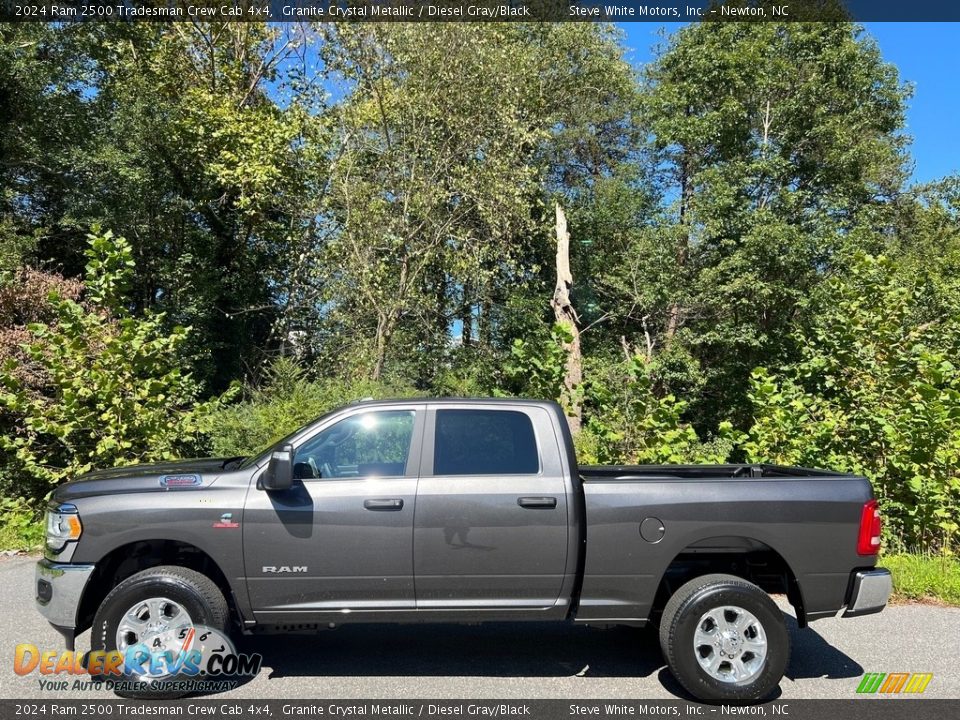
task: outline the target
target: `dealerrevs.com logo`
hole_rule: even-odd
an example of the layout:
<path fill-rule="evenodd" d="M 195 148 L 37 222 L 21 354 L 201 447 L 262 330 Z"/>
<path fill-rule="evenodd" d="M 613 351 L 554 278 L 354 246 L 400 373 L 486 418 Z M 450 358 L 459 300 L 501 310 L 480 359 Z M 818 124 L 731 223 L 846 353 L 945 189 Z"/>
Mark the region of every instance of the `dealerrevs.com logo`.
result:
<path fill-rule="evenodd" d="M 933 678 L 933 673 L 866 673 L 862 678 L 856 690 L 860 694 L 881 694 L 885 695 L 906 694 L 920 694 L 924 692 Z"/>
<path fill-rule="evenodd" d="M 102 689 L 134 691 L 139 690 L 189 692 L 226 691 L 239 685 L 241 678 L 256 675 L 260 671 L 262 655 L 238 653 L 229 638 L 222 632 L 201 625 L 180 629 L 175 646 L 158 649 L 139 642 L 121 650 L 81 652 L 39 649 L 37 645 L 28 643 L 17 644 L 14 655 L 14 672 L 20 676 L 36 676 L 41 691 Z"/>

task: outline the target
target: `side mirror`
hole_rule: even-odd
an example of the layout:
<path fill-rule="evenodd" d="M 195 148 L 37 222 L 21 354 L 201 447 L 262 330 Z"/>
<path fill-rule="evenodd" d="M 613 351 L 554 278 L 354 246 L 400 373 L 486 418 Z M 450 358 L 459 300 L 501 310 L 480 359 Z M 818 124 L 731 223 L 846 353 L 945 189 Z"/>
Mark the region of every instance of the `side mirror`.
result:
<path fill-rule="evenodd" d="M 292 486 L 293 476 L 293 466 L 294 450 L 292 445 L 286 444 L 272 452 L 267 469 L 261 477 L 260 483 L 262 488 L 267 491 L 279 491 L 288 489 Z"/>

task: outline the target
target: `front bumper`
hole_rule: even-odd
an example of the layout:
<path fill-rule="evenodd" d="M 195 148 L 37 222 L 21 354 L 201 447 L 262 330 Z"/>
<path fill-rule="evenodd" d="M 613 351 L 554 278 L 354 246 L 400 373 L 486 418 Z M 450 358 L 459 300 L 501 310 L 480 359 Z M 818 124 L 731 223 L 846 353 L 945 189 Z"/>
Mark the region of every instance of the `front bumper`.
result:
<path fill-rule="evenodd" d="M 84 590 L 95 567 L 95 565 L 55 563 L 43 558 L 37 563 L 35 571 L 35 598 L 38 610 L 54 627 L 63 634 L 70 643 L 77 624 L 77 613 Z"/>
<path fill-rule="evenodd" d="M 853 572 L 849 599 L 842 617 L 852 617 L 876 613 L 884 609 L 892 592 L 892 577 L 888 569 L 881 568 Z"/>

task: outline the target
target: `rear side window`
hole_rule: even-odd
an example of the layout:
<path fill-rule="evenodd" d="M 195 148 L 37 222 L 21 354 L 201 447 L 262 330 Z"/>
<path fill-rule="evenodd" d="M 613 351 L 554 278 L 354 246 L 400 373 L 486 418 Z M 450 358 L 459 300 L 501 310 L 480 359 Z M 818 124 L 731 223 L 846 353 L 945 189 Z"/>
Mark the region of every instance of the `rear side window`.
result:
<path fill-rule="evenodd" d="M 434 475 L 519 474 L 535 474 L 540 470 L 536 441 L 531 419 L 525 414 L 517 411 L 447 409 L 437 411 L 434 451 Z"/>

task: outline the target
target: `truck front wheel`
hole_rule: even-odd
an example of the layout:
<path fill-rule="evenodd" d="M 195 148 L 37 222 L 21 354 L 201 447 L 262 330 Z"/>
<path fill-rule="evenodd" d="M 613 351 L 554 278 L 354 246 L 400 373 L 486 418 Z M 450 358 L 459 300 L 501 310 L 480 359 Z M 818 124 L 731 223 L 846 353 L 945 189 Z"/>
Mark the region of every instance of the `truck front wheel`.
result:
<path fill-rule="evenodd" d="M 140 652 L 140 657 L 153 656 L 160 658 L 167 652 L 176 661 L 186 644 L 191 643 L 197 626 L 225 633 L 229 615 L 228 606 L 222 593 L 215 583 L 200 573 L 180 566 L 160 566 L 139 572 L 125 579 L 108 594 L 97 611 L 91 631 L 91 650 L 96 651 L 119 651 L 124 658 L 125 677 L 103 678 L 116 681 L 115 691 L 120 697 L 137 698 L 172 699 L 187 693 L 169 689 L 173 681 L 193 678 L 178 672 L 165 672 L 166 666 L 150 665 L 151 659 L 138 666 L 136 653 Z M 133 655 L 134 662 L 126 663 L 127 655 Z"/>
<path fill-rule="evenodd" d="M 664 610 L 660 627 L 661 649 L 671 671 L 684 688 L 697 699 L 709 701 L 745 701 L 765 699 L 777 688 L 789 661 L 790 639 L 781 611 L 767 594 L 754 584 L 732 575 L 713 574 L 696 578 L 683 585 L 669 600 Z"/>

